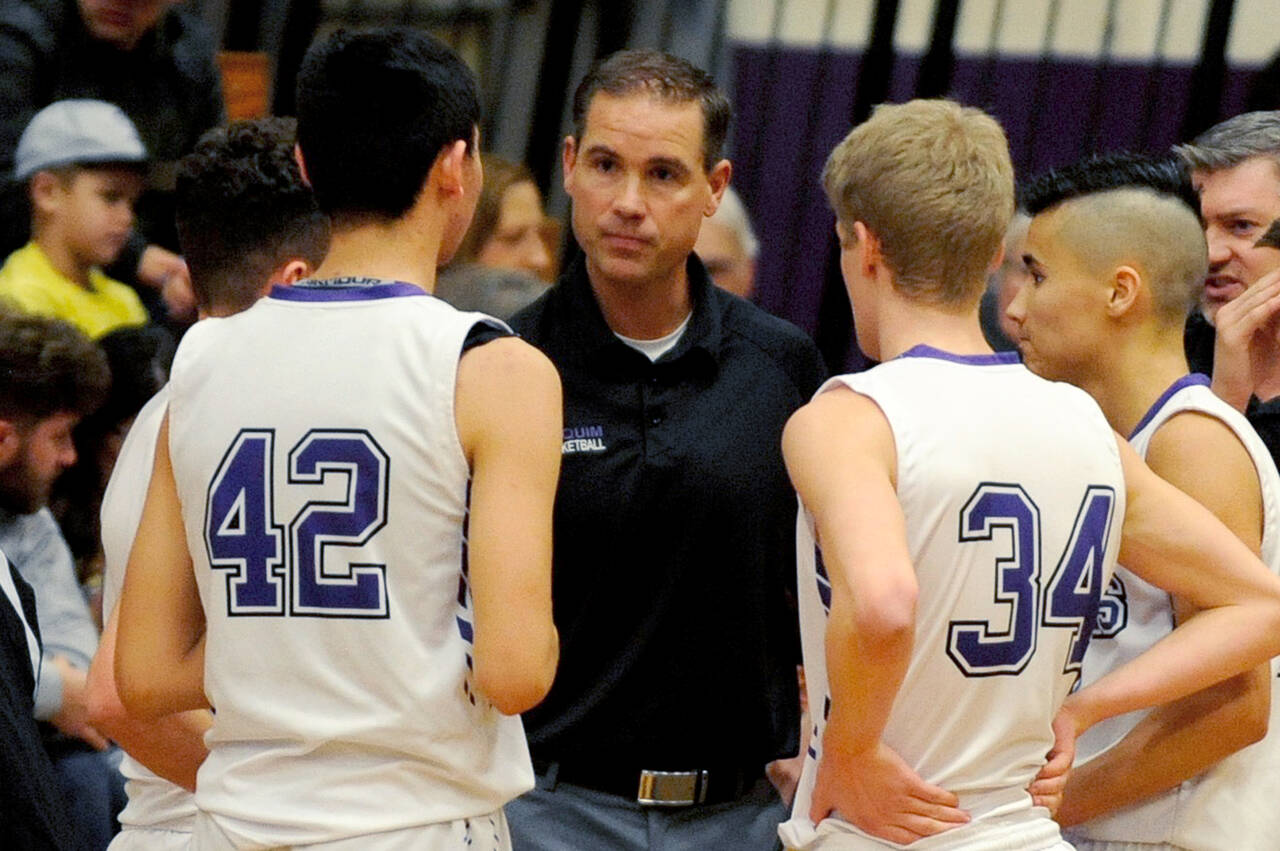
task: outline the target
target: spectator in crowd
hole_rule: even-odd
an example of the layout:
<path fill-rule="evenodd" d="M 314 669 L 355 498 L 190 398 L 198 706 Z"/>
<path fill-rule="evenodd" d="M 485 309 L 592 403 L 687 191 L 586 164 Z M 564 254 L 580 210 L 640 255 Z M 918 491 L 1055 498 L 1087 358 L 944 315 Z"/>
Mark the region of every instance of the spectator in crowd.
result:
<path fill-rule="evenodd" d="M 1182 340 L 1186 318 L 1203 289 L 1207 257 L 1195 196 L 1181 161 L 1115 153 L 1051 171 L 1026 186 L 1022 200 L 1033 219 L 1023 254 L 1034 283 L 1016 297 L 1009 312 L 1021 326 L 1027 366 L 1042 376 L 1075 384 L 1095 397 L 1115 432 L 1124 435 L 1153 471 L 1207 507 L 1276 572 L 1280 567 L 1280 479 L 1269 453 L 1243 415 L 1207 389 L 1207 377 L 1188 373 Z M 1265 849 L 1280 829 L 1280 815 L 1268 792 L 1280 783 L 1280 729 L 1266 733 L 1274 683 L 1269 664 L 1225 683 L 1150 711 L 1107 722 L 1082 736 L 1058 817 L 1076 848 L 1103 850 L 1115 843 L 1151 843 L 1151 847 Z M 1099 622 L 1085 655 L 1081 682 L 1089 685 L 1160 640 L 1195 611 L 1192 605 L 1141 580 L 1121 565 L 1101 600 Z"/>
<path fill-rule="evenodd" d="M 574 96 L 574 132 L 563 145 L 564 185 L 573 205 L 572 228 L 581 251 L 550 291 L 512 320 L 513 328 L 548 354 L 561 371 L 565 396 L 564 458 L 555 511 L 554 587 L 556 623 L 565 641 L 559 673 L 546 702 L 524 716 L 539 785 L 506 808 L 518 848 L 646 848 L 655 829 L 665 848 L 773 849 L 784 806 L 764 775 L 767 762 L 797 753 L 796 623 L 786 597 L 794 585 L 794 501 L 778 444 L 785 419 L 815 391 L 824 370 L 816 348 L 803 332 L 714 286 L 692 249 L 704 220 L 716 211 L 732 171 L 720 154 L 730 115 L 730 104 L 706 73 L 675 57 L 651 51 L 622 51 L 593 67 Z"/>
<path fill-rule="evenodd" d="M 101 271 L 117 257 L 131 234 L 134 220 L 133 206 L 141 190 L 147 153 L 133 125 L 119 108 L 98 100 L 68 100 L 54 103 L 37 113 L 24 131 L 16 153 L 14 179 L 27 183 L 32 209 L 31 242 L 8 257 L 0 271 L 0 294 L 25 311 L 65 319 L 95 338 L 122 326 L 145 324 L 148 316 L 135 291 Z"/>
<path fill-rule="evenodd" d="M 753 293 L 759 245 L 746 209 L 737 193 L 728 186 L 714 214 L 703 222 L 693 249 L 715 285 L 749 300 Z"/>
<path fill-rule="evenodd" d="M 105 356 L 94 343 L 65 321 L 43 317 L 0 314 L 0 549 L 34 589 L 43 639 L 42 661 L 35 701 L 35 718 L 47 722 L 44 739 L 66 796 L 71 848 L 104 849 L 116 828 L 116 815 L 124 802 L 123 780 L 116 766 L 118 755 L 87 719 L 86 672 L 98 643 L 98 633 L 78 583 L 72 556 L 46 504 L 55 479 L 76 460 L 71 432 L 80 418 L 97 408 L 108 391 L 110 376 Z"/>
<path fill-rule="evenodd" d="M 210 131 L 180 163 L 176 197 L 177 223 L 183 252 L 190 265 L 202 317 L 230 316 L 249 308 L 274 285 L 288 285 L 308 276 L 320 263 L 328 246 L 329 228 L 294 160 L 295 126 L 289 119 L 260 119 Z M 113 673 L 117 626 L 116 607 L 150 479 L 156 438 L 168 401 L 167 387 L 146 403 L 125 440 L 103 502 L 104 600 L 107 622 L 89 676 L 91 722 L 127 751 L 120 768 L 128 780 L 128 803 L 120 818 L 122 828 L 112 851 L 188 848 L 194 826 L 195 806 L 192 796 L 197 768 L 207 753 L 202 736 L 213 721 L 207 709 L 182 713 L 147 722 L 130 718 L 119 701 Z"/>
<path fill-rule="evenodd" d="M 492 154 L 484 154 L 483 158 L 484 182 L 474 218 L 452 263 L 474 263 L 493 268 L 520 270 L 543 279 L 550 279 L 553 269 L 553 258 L 546 241 L 548 221 L 544 211 L 542 198 L 532 175 L 525 166 Z"/>
<path fill-rule="evenodd" d="M 182 315 L 193 305 L 187 268 L 174 250 L 172 191 L 176 159 L 190 150 L 204 131 L 222 122 L 224 115 L 220 76 L 214 59 L 215 43 L 197 12 L 174 7 L 177 0 L 11 0 L 0 5 L 0 119 L 0 175 L 11 172 L 19 135 L 37 111 L 59 99 L 96 98 L 119 105 L 135 124 L 155 164 L 139 207 L 140 225 L 112 272 L 118 279 L 137 285 L 158 319 L 165 304 L 171 313 Z M 7 255 L 28 240 L 24 193 L 16 184 L 0 190 L 0 250 Z"/>
<path fill-rule="evenodd" d="M 33 714 L 34 698 L 41 654 L 34 593 L 10 563 L 0 553 L 0 825 L 4 826 L 6 846 L 21 851 L 71 851 L 65 835 L 65 812 L 68 805 L 58 784 Z"/>
<path fill-rule="evenodd" d="M 107 357 L 111 374 L 110 390 L 101 407 L 81 420 L 73 432 L 77 460 L 56 482 L 48 503 L 77 564 L 77 574 L 89 597 L 96 623 L 101 623 L 100 592 L 102 572 L 101 528 L 99 518 L 101 499 L 121 444 L 139 410 L 166 382 L 174 346 L 172 337 L 166 330 L 154 325 L 122 328 L 109 333 L 97 341 Z"/>
<path fill-rule="evenodd" d="M 505 320 L 543 293 L 552 274 L 553 260 L 548 241 L 549 221 L 545 215 L 541 196 L 531 174 L 525 166 L 487 153 L 483 156 L 484 180 L 475 215 L 459 249 L 451 263 L 440 271 L 434 293 L 459 309 L 482 312 Z"/>
<path fill-rule="evenodd" d="M 1260 285 L 1269 272 L 1280 270 L 1275 250 L 1256 244 L 1280 213 L 1280 111 L 1257 111 L 1235 116 L 1205 131 L 1192 142 L 1175 148 L 1192 170 L 1192 179 L 1198 193 L 1209 253 L 1209 270 L 1200 298 L 1200 309 L 1187 321 L 1186 350 L 1193 371 L 1212 375 L 1214 392 L 1246 415 L 1275 458 L 1280 460 L 1280 341 L 1275 330 L 1280 311 L 1280 276 L 1267 276 L 1268 287 Z"/>

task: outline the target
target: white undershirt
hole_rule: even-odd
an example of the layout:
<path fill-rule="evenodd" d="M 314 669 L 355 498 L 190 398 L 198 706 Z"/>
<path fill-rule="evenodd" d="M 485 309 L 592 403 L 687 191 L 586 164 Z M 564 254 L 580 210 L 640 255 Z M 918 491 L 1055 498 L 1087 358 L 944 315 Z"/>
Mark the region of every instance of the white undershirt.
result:
<path fill-rule="evenodd" d="M 667 335 L 654 339 L 633 339 L 616 332 L 615 336 L 627 345 L 647 356 L 650 360 L 655 362 L 664 354 L 672 349 L 677 345 L 688 326 L 692 314 L 690 313 L 674 331 Z"/>

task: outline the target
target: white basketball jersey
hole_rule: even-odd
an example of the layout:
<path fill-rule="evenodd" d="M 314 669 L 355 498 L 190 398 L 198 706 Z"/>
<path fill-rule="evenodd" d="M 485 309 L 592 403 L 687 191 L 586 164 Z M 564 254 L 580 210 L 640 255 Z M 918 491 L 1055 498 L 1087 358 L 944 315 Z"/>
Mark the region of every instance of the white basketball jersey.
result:
<path fill-rule="evenodd" d="M 240 315 L 200 322 L 188 332 L 176 356 L 171 382 L 170 451 L 207 626 L 205 688 L 216 714 L 207 740 L 211 753 L 198 774 L 197 803 L 230 837 L 267 846 L 307 844 L 488 814 L 532 786 L 533 774 L 520 720 L 489 706 L 472 685 L 472 603 L 466 575 L 467 462 L 455 428 L 454 393 L 462 343 L 475 324 L 495 320 L 458 311 L 408 283 L 334 287 L 317 282 L 276 290 Z"/>
<path fill-rule="evenodd" d="M 1280 806 L 1276 805 L 1280 784 L 1280 696 L 1273 659 L 1270 731 L 1263 740 L 1230 756 L 1206 772 L 1157 797 L 1071 829 L 1073 835 L 1098 841 L 1169 843 L 1190 849 L 1231 849 L 1235 851 L 1273 849 L 1280 840 Z M 1177 381 L 1160 397 L 1136 428 L 1129 442 L 1144 457 L 1154 433 L 1175 414 L 1190 411 L 1214 417 L 1229 427 L 1243 443 L 1254 463 L 1261 487 L 1263 514 L 1261 558 L 1273 571 L 1280 571 L 1280 480 L 1270 453 L 1244 417 L 1210 390 L 1207 376 L 1191 374 Z M 1089 684 L 1149 648 L 1173 629 L 1173 608 L 1169 595 L 1120 567 L 1103 599 L 1102 613 L 1085 661 L 1082 681 Z M 1148 713 L 1144 711 L 1108 719 L 1087 732 L 1078 743 L 1077 761 L 1084 762 L 1119 741 Z"/>
<path fill-rule="evenodd" d="M 122 445 L 102 500 L 100 523 L 105 566 L 103 604 L 105 612 L 112 613 L 119 601 L 127 564 L 141 518 L 152 471 L 156 442 L 168 402 L 168 389 L 166 385 L 138 412 Z M 133 829 L 159 829 L 188 833 L 193 829 L 196 809 L 193 796 L 183 788 L 158 776 L 125 753 L 119 766 L 126 779 L 127 804 L 119 817 L 121 825 Z"/>
<path fill-rule="evenodd" d="M 900 357 L 861 374 L 833 378 L 819 392 L 841 384 L 876 401 L 892 429 L 897 455 L 897 490 L 919 586 L 913 654 L 882 739 L 926 780 L 956 793 L 972 822 L 911 846 L 922 848 L 1057 848 L 1060 833 L 1044 809 L 1033 807 L 1027 788 L 1054 742 L 1050 724 L 1076 678 L 1100 595 L 1113 573 L 1124 512 L 1125 486 L 1114 435 L 1097 406 L 1082 390 L 1035 377 L 1010 354 L 959 357 L 920 345 Z M 798 524 L 798 596 L 809 705 L 816 724 L 790 819 L 779 831 L 785 843 L 802 849 L 819 834 L 845 833 L 831 848 L 886 848 L 835 816 L 815 828 L 808 817 L 830 699 L 824 644 L 831 587 L 814 546 L 812 518 L 802 507 Z"/>

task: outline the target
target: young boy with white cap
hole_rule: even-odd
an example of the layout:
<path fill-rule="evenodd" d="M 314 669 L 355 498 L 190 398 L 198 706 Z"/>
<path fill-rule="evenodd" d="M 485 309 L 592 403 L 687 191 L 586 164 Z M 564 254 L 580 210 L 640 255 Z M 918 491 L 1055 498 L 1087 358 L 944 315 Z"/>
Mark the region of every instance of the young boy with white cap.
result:
<path fill-rule="evenodd" d="M 123 326 L 145 324 L 148 316 L 136 293 L 128 286 L 110 278 L 100 269 L 118 257 L 133 229 L 135 203 L 144 186 L 147 152 L 131 120 L 116 106 L 100 100 L 59 100 L 37 113 L 23 133 L 16 151 L 13 179 L 27 183 L 32 215 L 31 242 L 10 255 L 0 270 L 0 295 L 27 312 L 66 319 L 94 338 Z"/>

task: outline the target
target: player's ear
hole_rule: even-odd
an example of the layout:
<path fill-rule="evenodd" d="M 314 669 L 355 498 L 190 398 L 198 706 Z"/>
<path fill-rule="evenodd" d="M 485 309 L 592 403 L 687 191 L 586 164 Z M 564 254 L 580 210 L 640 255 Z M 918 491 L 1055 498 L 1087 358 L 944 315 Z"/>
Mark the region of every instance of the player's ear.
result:
<path fill-rule="evenodd" d="M 1110 280 L 1107 298 L 1107 315 L 1112 318 L 1119 318 L 1129 314 L 1137 303 L 1143 286 L 1142 278 L 1139 271 L 1128 265 L 1115 268 Z"/>
<path fill-rule="evenodd" d="M 860 221 L 855 221 L 849 229 L 858 252 L 858 260 L 863 274 L 869 277 L 875 276 L 878 268 L 883 264 L 883 255 L 879 239 Z"/>
<path fill-rule="evenodd" d="M 468 165 L 467 158 L 471 155 L 468 141 L 459 139 L 444 147 L 433 168 L 436 172 L 439 189 L 446 195 L 460 195 L 464 193 L 466 184 L 465 177 L 465 169 Z"/>
<path fill-rule="evenodd" d="M 308 175 L 307 169 L 302 151 L 299 145 L 295 144 L 293 151 L 294 158 L 299 168 L 303 183 L 309 187 L 312 185 Z"/>
<path fill-rule="evenodd" d="M 309 262 L 299 258 L 294 258 L 284 263 L 271 273 L 269 285 L 277 285 L 290 286 L 310 276 L 313 270 Z"/>
<path fill-rule="evenodd" d="M 9 420 L 0 419 L 0 468 L 6 467 L 13 462 L 21 449 L 22 443 L 21 434 L 15 423 Z"/>

